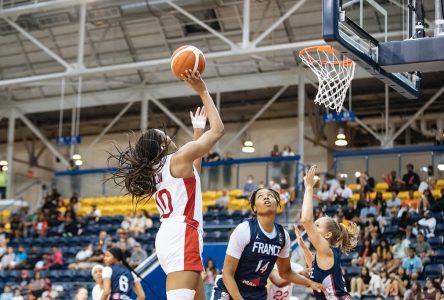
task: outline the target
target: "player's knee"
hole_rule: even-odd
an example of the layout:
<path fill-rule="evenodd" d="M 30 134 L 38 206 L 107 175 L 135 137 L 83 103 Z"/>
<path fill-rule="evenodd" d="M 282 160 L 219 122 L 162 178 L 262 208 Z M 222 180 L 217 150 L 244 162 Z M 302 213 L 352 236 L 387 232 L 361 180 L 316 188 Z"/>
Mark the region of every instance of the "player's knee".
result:
<path fill-rule="evenodd" d="M 186 289 L 175 289 L 173 290 L 167 291 L 167 299 L 170 300 L 193 300 L 196 292 L 194 291 L 196 290 Z"/>

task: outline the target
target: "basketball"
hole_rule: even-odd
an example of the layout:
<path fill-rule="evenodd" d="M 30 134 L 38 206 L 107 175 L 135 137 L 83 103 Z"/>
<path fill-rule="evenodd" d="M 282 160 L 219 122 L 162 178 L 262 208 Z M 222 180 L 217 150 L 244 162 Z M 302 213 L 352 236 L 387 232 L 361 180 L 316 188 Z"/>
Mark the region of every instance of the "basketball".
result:
<path fill-rule="evenodd" d="M 193 72 L 198 71 L 202 74 L 205 69 L 205 58 L 201 50 L 196 47 L 189 45 L 184 45 L 175 50 L 171 58 L 171 69 L 174 75 L 179 79 L 181 79 L 181 74 L 185 75 L 185 71 L 189 69 L 193 70 Z"/>

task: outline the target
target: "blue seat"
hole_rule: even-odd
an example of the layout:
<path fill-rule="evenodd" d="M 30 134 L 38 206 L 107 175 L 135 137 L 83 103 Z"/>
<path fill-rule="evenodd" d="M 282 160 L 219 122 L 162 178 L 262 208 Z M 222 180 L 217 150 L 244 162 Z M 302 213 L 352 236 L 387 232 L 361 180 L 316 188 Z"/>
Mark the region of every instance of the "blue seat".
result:
<path fill-rule="evenodd" d="M 398 232 L 398 226 L 387 226 L 383 228 L 385 229 L 384 230 L 383 235 L 387 237 L 391 237 L 396 235 Z"/>
<path fill-rule="evenodd" d="M 350 278 L 355 277 L 359 275 L 361 271 L 361 268 L 359 267 L 348 267 L 347 269 L 347 273 Z"/>
<path fill-rule="evenodd" d="M 440 249 L 438 248 L 442 247 L 443 242 L 443 238 L 440 236 L 434 236 L 436 237 L 431 237 L 427 239 L 427 241 L 431 246 L 434 249 Z"/>
<path fill-rule="evenodd" d="M 426 265 L 424 269 L 424 274 L 425 278 L 430 277 L 434 277 L 432 278 L 439 276 L 441 272 L 441 270 L 443 266 L 438 264 L 434 264 L 436 265 Z"/>
<path fill-rule="evenodd" d="M 443 236 L 444 234 L 444 223 L 442 224 L 437 224 L 436 228 L 434 234 L 435 232 L 435 236 Z"/>
<path fill-rule="evenodd" d="M 435 251 L 435 256 L 433 258 L 433 262 L 436 264 L 444 264 L 444 249 L 439 249 Z"/>

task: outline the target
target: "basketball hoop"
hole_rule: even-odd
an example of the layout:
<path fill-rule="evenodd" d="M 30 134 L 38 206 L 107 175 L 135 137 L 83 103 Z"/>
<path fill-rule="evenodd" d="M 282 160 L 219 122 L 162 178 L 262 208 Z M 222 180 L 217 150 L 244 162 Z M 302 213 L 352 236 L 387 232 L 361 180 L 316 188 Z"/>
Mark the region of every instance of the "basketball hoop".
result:
<path fill-rule="evenodd" d="M 305 64 L 309 66 L 312 71 L 317 75 L 319 83 L 318 92 L 315 101 L 316 104 L 324 104 L 326 107 L 340 112 L 342 108 L 345 97 L 354 75 L 355 67 L 355 63 L 351 60 L 347 58 L 341 60 L 341 55 L 332 47 L 328 45 L 323 45 L 319 46 L 308 47 L 299 51 L 299 56 Z"/>

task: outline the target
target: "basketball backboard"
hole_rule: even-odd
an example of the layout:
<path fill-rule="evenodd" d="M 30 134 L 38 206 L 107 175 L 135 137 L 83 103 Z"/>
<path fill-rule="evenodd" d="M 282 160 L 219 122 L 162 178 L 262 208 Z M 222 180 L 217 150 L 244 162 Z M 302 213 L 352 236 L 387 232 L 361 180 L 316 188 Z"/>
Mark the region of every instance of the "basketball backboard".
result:
<path fill-rule="evenodd" d="M 381 66 L 381 46 L 389 42 L 407 41 L 415 32 L 415 14 L 409 7 L 410 2 L 416 2 L 412 0 L 323 0 L 323 37 L 325 41 L 379 79 L 406 97 L 411 99 L 418 98 L 420 94 L 420 76 L 416 73 L 417 69 L 396 73 Z"/>

